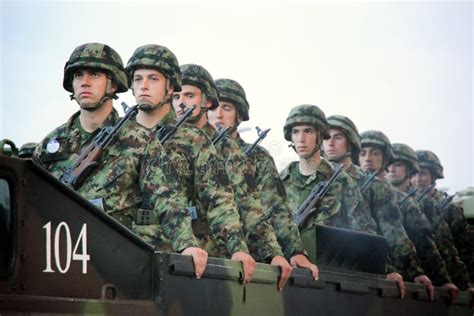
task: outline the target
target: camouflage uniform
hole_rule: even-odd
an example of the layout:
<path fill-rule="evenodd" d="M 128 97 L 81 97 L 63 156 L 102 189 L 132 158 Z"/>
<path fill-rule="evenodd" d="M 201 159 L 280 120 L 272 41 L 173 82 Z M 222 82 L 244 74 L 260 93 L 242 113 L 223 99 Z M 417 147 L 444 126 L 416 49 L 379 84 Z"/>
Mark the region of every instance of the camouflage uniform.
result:
<path fill-rule="evenodd" d="M 268 221 L 272 224 L 280 244 L 288 260 L 295 255 L 300 254 L 307 255 L 300 237 L 297 225 L 294 223 L 292 213 L 286 199 L 286 192 L 272 157 L 263 147 L 257 145 L 249 157 L 246 157 L 247 165 L 252 168 L 252 174 L 256 182 L 256 191 L 260 193 L 260 199 Z M 239 116 L 243 121 L 249 120 L 248 112 L 249 106 L 243 88 L 236 81 L 228 79 L 219 79 L 215 81 L 220 100 L 231 102 L 235 105 Z M 236 141 L 243 153 L 250 146 L 237 134 Z"/>
<path fill-rule="evenodd" d="M 266 219 L 264 210 L 260 200 L 260 193 L 256 188 L 256 182 L 249 166 L 246 162 L 246 158 L 236 141 L 227 134 L 216 146 L 219 154 L 225 161 L 225 168 L 230 180 L 234 194 L 234 200 L 237 206 L 243 226 L 250 252 L 256 260 L 269 263 L 274 256 L 284 256 L 272 226 L 269 223 Z M 214 137 L 217 132 L 208 122 L 201 130 L 205 131 L 210 138 Z"/>
<path fill-rule="evenodd" d="M 413 278 L 424 273 L 420 268 L 420 263 L 416 253 L 415 246 L 408 236 L 403 225 L 403 217 L 397 205 L 394 200 L 390 187 L 380 179 L 376 177 L 362 194 L 371 212 L 371 214 L 377 224 L 377 231 L 380 235 L 385 237 L 390 253 L 390 260 L 393 265 L 388 267 L 388 272 L 399 271 L 406 280 L 413 280 Z M 328 116 L 328 122 L 331 128 L 340 129 L 344 134 L 348 142 L 348 154 L 343 157 L 344 158 L 349 155 L 358 162 L 358 158 L 361 147 L 361 139 L 355 125 L 349 118 L 338 115 Z M 367 181 L 368 175 L 359 167 L 351 163 L 350 167 L 345 171 L 349 176 L 356 181 L 360 188 Z"/>
<path fill-rule="evenodd" d="M 198 242 L 192 233 L 190 219 L 185 209 L 185 200 L 178 189 L 176 172 L 169 168 L 169 161 L 161 146 L 149 142 L 149 132 L 137 124 L 129 121 L 124 126 L 117 135 L 115 139 L 103 153 L 99 167 L 89 176 L 77 191 L 87 199 L 98 201 L 105 212 L 119 220 L 127 226 L 131 228 L 131 221 L 135 219 L 138 213 L 145 211 L 151 215 L 150 224 L 158 224 L 162 226 L 162 231 L 171 242 L 171 248 L 175 251 L 181 251 L 188 247 L 197 246 Z M 67 122 L 54 130 L 37 146 L 33 158 L 59 179 L 77 159 L 83 148 L 89 144 L 102 127 L 114 126 L 120 120 L 115 109 L 97 130 L 91 134 L 82 129 L 79 119 L 80 112 L 75 113 Z M 76 68 L 98 68 L 107 73 L 108 79 L 115 82 L 118 88 L 117 92 L 127 91 L 127 83 L 120 56 L 112 49 L 106 45 L 93 43 L 80 46 L 74 51 L 65 67 L 63 87 L 72 93 L 72 75 Z M 163 244 L 162 235 L 158 234 L 154 236 L 153 245 L 160 249 L 168 246 Z M 116 95 L 108 95 L 106 90 L 106 96 L 112 98 Z M 150 209 L 143 209 L 146 204 Z"/>
<path fill-rule="evenodd" d="M 472 282 L 474 279 L 474 239 L 471 237 L 474 236 L 474 231 L 465 218 L 463 209 L 453 203 L 450 203 L 441 210 L 441 214 L 448 224 L 456 247 L 459 253 L 460 258 L 466 265 Z M 418 150 L 416 153 L 421 167 L 427 168 L 430 172 L 433 181 L 444 178 L 443 168 L 438 157 L 432 152 L 428 150 Z M 446 194 L 436 190 L 432 197 L 440 204 L 442 203 L 448 198 Z"/>
<path fill-rule="evenodd" d="M 273 257 L 278 255 L 283 256 L 282 252 L 272 228 L 265 220 L 262 207 L 258 198 L 258 194 L 255 190 L 255 181 L 250 175 L 244 162 L 245 158 L 236 143 L 227 134 L 216 146 L 218 154 L 224 162 L 224 166 L 225 170 L 221 170 L 220 165 L 215 168 L 229 175 L 230 184 L 233 190 L 229 191 L 234 193 L 234 201 L 238 211 L 247 243 L 251 254 L 255 260 L 270 263 Z M 219 104 L 216 88 L 212 76 L 202 66 L 191 64 L 180 66 L 183 77 L 183 84 L 195 86 L 200 89 L 204 99 L 210 100 L 212 103 L 210 110 L 216 108 Z M 216 130 L 208 122 L 200 129 L 211 139 L 215 138 Z M 204 109 L 194 120 L 195 121 L 208 110 Z"/>
<path fill-rule="evenodd" d="M 248 253 L 248 248 L 243 235 L 240 220 L 235 208 L 227 174 L 217 167 L 224 164 L 217 155 L 215 148 L 207 136 L 197 128 L 188 124 L 183 124 L 164 147 L 172 162 L 178 171 L 181 187 L 187 197 L 188 210 L 193 220 L 193 231 L 200 241 L 200 247 L 208 251 L 209 255 L 217 257 L 229 257 L 236 252 L 243 251 Z M 175 56 L 167 48 L 156 45 L 147 45 L 138 48 L 128 62 L 127 67 L 130 79 L 133 75 L 134 70 L 142 68 L 153 68 L 163 73 L 178 92 L 181 87 L 181 73 Z M 159 122 L 157 127 L 153 129 L 153 137 L 156 137 L 156 132 L 163 126 L 171 125 L 175 123 L 176 116 L 174 111 L 170 110 L 166 116 Z M 219 251 L 213 244 L 221 239 L 225 243 L 225 247 Z"/>
<path fill-rule="evenodd" d="M 442 216 L 437 203 L 432 197 L 425 195 L 419 202 L 420 207 L 432 225 L 435 239 L 440 253 L 444 260 L 445 260 L 448 271 L 454 283 L 462 290 L 468 289 L 470 281 L 466 266 L 459 257 L 459 254 L 456 248 L 448 225 Z"/>
<path fill-rule="evenodd" d="M 409 198 L 401 207 L 403 215 L 404 223 L 405 228 L 410 238 L 416 246 L 417 253 L 422 262 L 423 267 L 429 277 L 432 281 L 434 285 L 441 286 L 447 283 L 453 283 L 448 273 L 446 265 L 437 248 L 434 236 L 431 230 L 431 225 L 427 218 L 417 206 L 413 199 Z M 419 170 L 415 152 L 408 146 L 404 144 L 392 144 L 394 156 L 394 161 L 400 161 L 405 164 L 407 171 L 407 178 Z M 397 203 L 407 195 L 397 190 L 394 193 Z"/>
<path fill-rule="evenodd" d="M 317 210 L 310 215 L 303 230 L 307 229 L 316 224 L 320 224 L 376 234 L 376 225 L 369 212 L 365 207 L 365 203 L 357 185 L 348 175 L 342 172 L 319 203 Z M 301 175 L 299 171 L 298 162 L 292 162 L 282 171 L 280 175 L 286 190 L 290 209 L 295 213 L 300 204 L 304 201 L 311 191 L 319 182 L 328 180 L 333 173 L 333 168 L 329 162 L 322 157 L 317 171 L 308 176 Z M 291 142 L 291 131 L 293 126 L 300 125 L 310 125 L 315 127 L 318 131 L 318 146 L 320 146 L 322 141 L 322 137 L 328 138 L 329 126 L 324 114 L 318 107 L 311 105 L 301 105 L 292 109 L 286 121 L 284 128 L 285 139 Z"/>
<path fill-rule="evenodd" d="M 458 206 L 453 203 L 450 203 L 441 210 L 441 212 L 443 217 L 449 225 L 453 239 L 461 260 L 466 264 L 471 282 L 474 282 L 474 231 L 465 218 L 463 208 Z M 443 203 L 448 197 L 446 194 L 440 191 L 436 190 L 433 197 L 439 204 Z"/>

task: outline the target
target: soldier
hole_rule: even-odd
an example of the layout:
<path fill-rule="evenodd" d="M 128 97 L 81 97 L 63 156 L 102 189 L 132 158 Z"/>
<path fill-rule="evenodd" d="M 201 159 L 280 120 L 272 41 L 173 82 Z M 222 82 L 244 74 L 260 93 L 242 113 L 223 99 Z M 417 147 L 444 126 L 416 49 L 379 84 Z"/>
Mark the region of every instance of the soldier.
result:
<path fill-rule="evenodd" d="M 208 167 L 219 163 L 219 158 L 213 145 L 203 132 L 188 124 L 183 124 L 166 144 L 165 149 L 176 167 L 178 171 L 181 186 L 186 194 L 195 234 L 199 239 L 201 246 L 213 256 L 221 256 L 213 249 L 213 244 L 218 240 L 223 240 L 227 254 L 233 260 L 242 261 L 245 273 L 244 282 L 249 282 L 256 266 L 255 262 L 248 253 L 248 248 L 244 238 L 238 214 L 235 209 L 227 176 L 219 170 Z M 160 128 L 174 123 L 176 116 L 170 104 L 173 93 L 181 90 L 181 73 L 177 59 L 168 48 L 157 45 L 145 45 L 136 49 L 127 64 L 127 69 L 132 89 L 137 103 L 142 104 L 136 121 L 153 132 L 153 139 L 157 140 L 157 132 Z"/>
<path fill-rule="evenodd" d="M 370 130 L 360 134 L 361 140 L 361 149 L 359 155 L 359 160 L 360 166 L 364 172 L 378 172 L 377 175 L 385 183 L 385 172 L 386 168 L 393 160 L 393 151 L 389 140 L 386 135 L 379 131 Z M 413 258 L 415 259 L 410 262 L 406 262 L 403 271 L 403 275 L 406 280 L 408 280 L 425 285 L 432 301 L 434 298 L 434 289 L 431 280 L 426 275 L 417 256 Z M 396 199 L 397 205 L 400 198 L 396 189 L 391 188 L 393 199 Z M 407 209 L 401 206 L 400 209 L 404 220 L 409 218 Z"/>
<path fill-rule="evenodd" d="M 255 189 L 254 182 L 245 162 L 245 158 L 235 141 L 228 137 L 224 137 L 216 146 L 219 154 L 225 161 L 225 169 L 229 176 L 236 206 L 239 213 L 250 252 L 257 260 L 279 266 L 281 270 L 280 282 L 277 287 L 281 290 L 289 277 L 291 272 L 291 267 L 284 257 L 272 227 L 265 219 L 264 211 L 258 197 L 258 193 Z M 192 123 L 206 133 L 212 140 L 217 132 L 208 121 L 207 114 L 208 110 L 216 108 L 219 104 L 217 93 L 212 77 L 206 69 L 198 65 L 188 64 L 180 66 L 183 76 L 183 84 L 182 91 L 174 94 L 173 106 L 177 112 L 182 111 L 183 107 L 189 106 L 195 102 L 199 108 L 198 112 L 193 114 Z"/>
<path fill-rule="evenodd" d="M 284 126 L 284 135 L 286 140 L 291 142 L 291 145 L 301 159 L 291 163 L 282 171 L 280 175 L 286 190 L 291 210 L 295 212 L 311 191 L 319 182 L 328 180 L 334 172 L 333 168 L 329 162 L 320 156 L 320 149 L 323 139 L 329 139 L 329 126 L 324 113 L 316 105 L 298 105 L 291 110 Z M 376 224 L 365 207 L 365 203 L 356 183 L 343 171 L 329 189 L 328 193 L 322 198 L 315 212 L 310 215 L 300 233 L 310 229 L 316 224 L 339 227 L 368 233 L 376 235 Z"/>
<path fill-rule="evenodd" d="M 193 256 L 196 276 L 200 277 L 204 270 L 208 253 L 198 248 L 199 244 L 192 232 L 190 216 L 185 209 L 186 202 L 179 190 L 176 171 L 169 166 L 169 159 L 158 142 L 149 142 L 149 132 L 134 122 L 128 121 L 103 153 L 100 164 L 77 190 L 83 196 L 100 207 L 108 214 L 130 228 L 138 213 L 147 211 L 152 219 L 149 224 L 160 224 L 164 235 L 168 238 L 174 251 Z M 33 158 L 59 179 L 68 170 L 77 159 L 83 149 L 89 144 L 100 129 L 115 126 L 119 119 L 118 113 L 114 110 L 112 100 L 118 97 L 115 94 L 128 91 L 127 77 L 119 54 L 107 45 L 96 43 L 90 43 L 79 46 L 74 50 L 64 68 L 63 88 L 71 93 L 71 99 L 75 99 L 80 108 L 67 122 L 49 133 L 36 149 Z M 153 245 L 158 249 L 167 246 L 157 241 Z M 158 241 L 162 236 L 155 236 Z"/>
<path fill-rule="evenodd" d="M 250 156 L 241 158 L 246 160 L 247 165 L 252 168 L 252 175 L 256 181 L 256 191 L 260 192 L 260 198 L 267 219 L 272 225 L 275 230 L 278 240 L 287 258 L 293 267 L 300 267 L 310 269 L 314 278 L 317 279 L 318 273 L 317 267 L 308 260 L 307 255 L 300 237 L 297 225 L 293 221 L 292 213 L 286 201 L 286 193 L 273 159 L 269 153 L 262 146 L 256 146 Z M 231 136 L 236 142 L 240 148 L 240 152 L 244 152 L 251 145 L 244 142 L 237 131 L 237 128 L 241 122 L 249 120 L 249 104 L 246 97 L 245 91 L 239 83 L 230 79 L 219 79 L 215 81 L 219 99 L 219 106 L 209 111 L 209 120 L 213 125 L 220 124 L 225 127 L 230 127 L 232 130 Z"/>
<path fill-rule="evenodd" d="M 435 193 L 435 189 L 433 188 L 419 201 L 422 209 L 430 220 L 432 224 L 439 250 L 441 254 L 444 258 L 450 274 L 454 282 L 461 290 L 465 290 L 471 287 L 467 268 L 465 264 L 461 259 L 457 250 L 454 244 L 454 239 L 448 224 L 443 217 L 442 212 L 439 208 L 438 202 L 432 197 Z M 413 177 L 413 183 L 415 183 L 416 187 L 422 190 L 426 190 L 429 185 L 434 184 L 433 178 L 442 176 L 442 168 L 438 158 L 432 152 L 424 151 L 419 151 L 415 154 L 421 158 L 420 170 Z M 472 255 L 472 251 L 463 249 L 464 253 L 468 253 L 467 260 Z M 468 246 L 469 241 L 463 244 Z M 432 177 L 432 172 L 435 177 Z"/>
<path fill-rule="evenodd" d="M 434 285 L 443 287 L 449 289 L 453 300 L 457 297 L 459 290 L 452 282 L 447 270 L 446 265 L 441 256 L 437 248 L 434 236 L 431 230 L 431 225 L 427 218 L 416 206 L 412 206 L 410 212 L 407 212 L 404 221 L 406 229 L 412 241 L 415 243 L 418 255 L 422 261 L 423 267 L 432 281 Z M 388 167 L 387 180 L 396 188 L 402 192 L 406 192 L 411 176 L 416 173 L 419 169 L 417 158 L 414 150 L 405 144 L 397 144 L 392 144 L 394 160 Z"/>
<path fill-rule="evenodd" d="M 415 266 L 419 264 L 416 254 L 415 246 L 409 238 L 403 226 L 403 218 L 397 204 L 395 202 L 391 191 L 388 185 L 375 177 L 362 194 L 369 207 L 371 213 L 377 224 L 377 232 L 386 238 L 391 256 L 391 263 L 387 270 L 389 280 L 396 281 L 404 297 L 404 287 L 403 278 L 397 271 L 402 272 L 407 280 L 411 280 L 411 275 L 406 273 L 407 267 L 412 270 L 416 270 Z M 368 176 L 360 167 L 355 165 L 353 161 L 359 162 L 359 153 L 361 149 L 361 140 L 357 129 L 354 123 L 347 117 L 340 115 L 333 115 L 328 118 L 330 138 L 323 141 L 324 156 L 330 161 L 334 163 L 343 163 L 345 172 L 356 181 L 360 188 L 368 180 Z"/>

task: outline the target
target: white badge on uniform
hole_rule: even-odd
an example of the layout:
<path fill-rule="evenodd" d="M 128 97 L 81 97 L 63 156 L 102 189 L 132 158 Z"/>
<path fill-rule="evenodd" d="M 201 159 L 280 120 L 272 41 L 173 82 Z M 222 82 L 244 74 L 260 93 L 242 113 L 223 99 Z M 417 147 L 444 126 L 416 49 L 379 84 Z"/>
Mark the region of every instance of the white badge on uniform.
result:
<path fill-rule="evenodd" d="M 46 146 L 47 152 L 52 154 L 58 152 L 60 145 L 58 140 L 54 138 L 55 139 L 51 139 L 47 144 L 47 148 Z"/>

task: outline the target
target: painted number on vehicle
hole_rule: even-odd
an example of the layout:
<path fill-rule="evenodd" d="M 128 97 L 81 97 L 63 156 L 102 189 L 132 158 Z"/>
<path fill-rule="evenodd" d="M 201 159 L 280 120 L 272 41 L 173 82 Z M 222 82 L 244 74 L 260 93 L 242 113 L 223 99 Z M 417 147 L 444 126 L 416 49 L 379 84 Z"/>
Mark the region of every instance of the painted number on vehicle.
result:
<path fill-rule="evenodd" d="M 42 272 L 53 273 L 55 272 L 52 266 L 52 254 L 54 251 L 54 260 L 57 271 L 63 274 L 67 273 L 71 265 L 71 261 L 82 261 L 82 273 L 87 274 L 87 262 L 90 261 L 90 256 L 87 252 L 87 224 L 83 224 L 82 228 L 73 249 L 72 248 L 72 240 L 69 227 L 66 222 L 59 223 L 56 228 L 52 227 L 51 222 L 49 222 L 42 227 L 45 229 L 46 239 L 46 267 Z M 61 256 L 60 241 L 64 241 L 66 245 L 65 250 L 66 251 L 65 256 Z M 63 263 L 61 260 L 63 257 Z"/>

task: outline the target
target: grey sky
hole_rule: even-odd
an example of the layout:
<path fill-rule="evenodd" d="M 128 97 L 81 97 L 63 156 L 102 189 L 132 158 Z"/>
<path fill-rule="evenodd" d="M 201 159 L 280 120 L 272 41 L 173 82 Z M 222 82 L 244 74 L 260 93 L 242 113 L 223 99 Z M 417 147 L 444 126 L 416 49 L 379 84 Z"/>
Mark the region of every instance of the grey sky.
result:
<path fill-rule="evenodd" d="M 86 2 L 4 1 L 0 3 L 1 19 L 0 138 L 10 138 L 19 145 L 29 141 L 39 141 L 51 130 L 65 121 L 78 108 L 62 87 L 62 73 L 64 64 L 75 47 L 86 42 L 103 42 L 118 50 L 125 64 L 136 47 L 151 43 L 167 46 L 175 53 L 181 63 L 199 63 L 209 70 L 215 79 L 224 77 L 238 80 L 245 89 L 251 106 L 250 121 L 242 126 L 273 128 L 268 137 L 262 144 L 271 151 L 280 169 L 296 157 L 283 138 L 282 127 L 291 107 L 304 103 L 317 104 L 327 115 L 342 114 L 352 118 L 360 130 L 379 129 L 386 133 L 393 142 L 404 142 L 416 149 L 430 149 L 437 153 L 445 168 L 445 180 L 440 181 L 440 186 L 449 187 L 451 192 L 474 185 L 473 110 L 472 85 L 473 2 L 364 2 L 270 3 L 221 3 L 148 2 L 133 4 L 129 2 Z M 249 142 L 257 136 L 253 130 L 242 134 Z M 133 96 L 128 92 L 119 99 L 134 104 Z"/>

